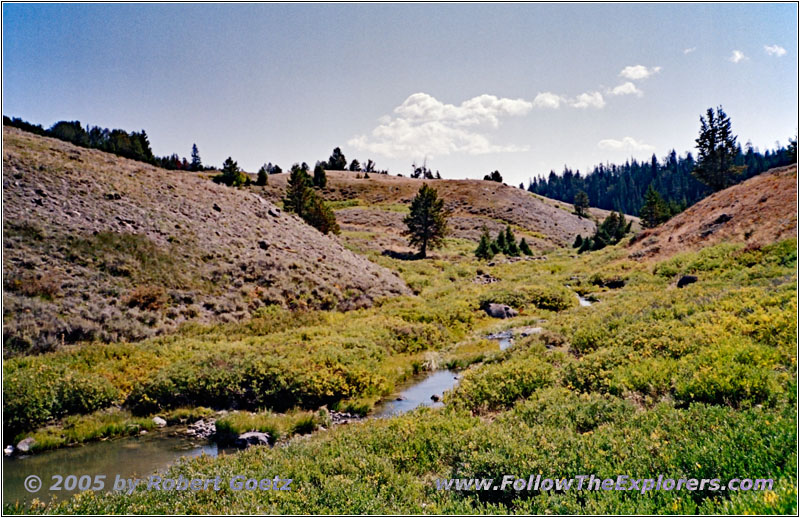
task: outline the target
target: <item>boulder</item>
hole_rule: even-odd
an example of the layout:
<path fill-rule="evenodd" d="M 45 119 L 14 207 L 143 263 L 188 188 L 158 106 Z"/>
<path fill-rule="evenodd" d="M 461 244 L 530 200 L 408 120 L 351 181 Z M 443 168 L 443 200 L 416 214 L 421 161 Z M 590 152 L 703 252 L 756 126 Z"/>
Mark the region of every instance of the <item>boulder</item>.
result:
<path fill-rule="evenodd" d="M 509 306 L 501 304 L 491 303 L 484 307 L 484 309 L 488 315 L 494 318 L 498 318 L 502 319 L 514 317 L 518 315 L 518 312 Z"/>
<path fill-rule="evenodd" d="M 241 434 L 235 439 L 234 443 L 235 447 L 244 448 L 254 445 L 270 445 L 270 436 L 265 433 L 252 431 Z"/>
<path fill-rule="evenodd" d="M 686 275 L 680 278 L 677 284 L 677 288 L 682 288 L 687 285 L 697 282 L 698 278 L 696 276 L 690 275 Z"/>
<path fill-rule="evenodd" d="M 155 416 L 152 420 L 154 424 L 158 427 L 165 427 L 167 424 L 166 420 L 161 417 Z"/>
<path fill-rule="evenodd" d="M 27 437 L 21 441 L 17 444 L 16 449 L 23 453 L 28 452 L 36 442 L 33 437 Z"/>

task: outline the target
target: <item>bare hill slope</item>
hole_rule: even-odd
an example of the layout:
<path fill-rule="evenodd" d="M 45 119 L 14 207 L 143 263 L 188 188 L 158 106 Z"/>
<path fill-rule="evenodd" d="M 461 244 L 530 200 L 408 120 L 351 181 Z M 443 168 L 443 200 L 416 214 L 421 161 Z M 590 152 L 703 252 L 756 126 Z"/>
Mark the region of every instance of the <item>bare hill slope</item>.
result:
<path fill-rule="evenodd" d="M 402 213 L 396 205 L 408 205 L 422 184 L 426 182 L 436 188 L 452 212 L 450 224 L 452 236 L 478 241 L 483 224 L 494 233 L 508 224 L 514 225 L 526 235 L 534 248 L 545 249 L 571 244 L 577 234 L 586 236 L 594 233 L 595 224 L 591 219 L 581 218 L 572 213 L 573 206 L 495 182 L 478 180 L 426 180 L 376 174 L 370 174 L 368 179 L 357 178 L 357 173 L 346 171 L 327 171 L 328 182 L 323 194 L 327 201 L 353 201 L 356 206 L 339 208 L 336 212 L 338 222 L 344 230 L 379 229 L 384 236 L 398 235 L 396 242 L 404 242 L 399 236 L 402 229 Z M 266 188 L 253 187 L 271 200 L 279 200 L 285 191 L 288 173 L 269 176 L 269 184 Z M 591 216 L 601 220 L 608 215 L 608 210 L 590 209 Z"/>
<path fill-rule="evenodd" d="M 797 167 L 795 165 L 771 170 L 707 197 L 658 227 L 642 232 L 630 246 L 630 257 L 635 258 L 663 258 L 685 250 L 695 250 L 724 241 L 766 244 L 795 236 L 797 232 Z"/>
<path fill-rule="evenodd" d="M 91 339 L 138 339 L 173 328 L 186 320 L 221 321 L 243 318 L 265 305 L 348 309 L 368 305 L 377 297 L 411 293 L 395 274 L 344 248 L 337 239 L 326 236 L 253 193 L 221 186 L 187 173 L 171 172 L 101 152 L 3 127 L 3 191 L 4 347 L 21 351 L 50 348 L 57 343 Z"/>

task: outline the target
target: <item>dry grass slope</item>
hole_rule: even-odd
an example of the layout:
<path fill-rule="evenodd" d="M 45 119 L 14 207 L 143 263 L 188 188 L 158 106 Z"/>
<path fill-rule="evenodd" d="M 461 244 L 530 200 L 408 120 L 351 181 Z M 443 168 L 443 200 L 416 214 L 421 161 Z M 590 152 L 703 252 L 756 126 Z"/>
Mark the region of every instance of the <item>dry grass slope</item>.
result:
<path fill-rule="evenodd" d="M 660 226 L 641 232 L 630 248 L 630 257 L 661 259 L 682 251 L 693 251 L 722 242 L 746 242 L 754 245 L 763 245 L 796 236 L 797 232 L 797 165 L 773 169 L 739 184 L 709 196 Z"/>
<path fill-rule="evenodd" d="M 292 308 L 350 309 L 369 305 L 377 297 L 411 293 L 395 274 L 346 249 L 337 238 L 325 236 L 254 193 L 220 186 L 191 174 L 167 171 L 105 153 L 3 127 L 3 185 L 4 353 L 48 349 L 60 343 L 87 340 L 135 340 L 173 329 L 185 321 L 227 321 L 247 318 L 264 305 L 277 304 Z"/>
<path fill-rule="evenodd" d="M 447 208 L 453 212 L 450 220 L 451 236 L 478 241 L 484 224 L 494 235 L 508 223 L 517 228 L 518 237 L 525 237 L 534 249 L 547 250 L 573 243 L 576 235 L 592 235 L 595 229 L 594 220 L 576 216 L 571 205 L 541 197 L 520 189 L 494 182 L 478 180 L 426 180 L 376 174 L 370 174 L 368 179 L 357 178 L 357 173 L 346 171 L 327 171 L 327 186 L 323 193 L 326 200 L 337 202 L 351 201 L 357 206 L 340 208 L 336 211 L 337 219 L 343 230 L 377 232 L 379 239 L 374 246 L 401 247 L 405 240 L 400 237 L 403 213 L 399 207 L 408 204 L 425 181 L 435 187 L 446 201 Z M 270 176 L 268 187 L 253 187 L 255 191 L 274 201 L 279 200 L 285 190 L 288 173 Z M 607 210 L 591 209 L 591 217 L 601 220 L 609 214 Z"/>

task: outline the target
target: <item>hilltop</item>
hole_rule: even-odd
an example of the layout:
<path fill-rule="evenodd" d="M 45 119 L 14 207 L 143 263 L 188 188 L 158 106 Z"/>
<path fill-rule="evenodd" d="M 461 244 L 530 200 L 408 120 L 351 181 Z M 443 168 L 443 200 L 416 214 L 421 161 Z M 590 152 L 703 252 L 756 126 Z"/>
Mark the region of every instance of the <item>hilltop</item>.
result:
<path fill-rule="evenodd" d="M 762 245 L 794 237 L 797 232 L 797 165 L 773 169 L 733 186 L 713 194 L 695 204 L 658 227 L 646 230 L 639 234 L 630 246 L 630 258 L 664 258 L 683 251 L 693 251 L 722 242 L 743 242 Z"/>
<path fill-rule="evenodd" d="M 395 274 L 346 249 L 336 237 L 327 237 L 258 195 L 220 186 L 192 174 L 167 171 L 146 164 L 10 128 L 3 127 L 4 278 L 4 351 L 48 350 L 58 344 L 86 340 L 134 340 L 172 330 L 185 321 L 215 322 L 245 319 L 266 306 L 278 305 L 290 308 L 347 309 L 368 306 L 378 297 L 411 293 Z"/>
<path fill-rule="evenodd" d="M 479 180 L 424 180 L 373 173 L 366 179 L 356 177 L 364 174 L 347 171 L 327 171 L 327 186 L 322 191 L 324 198 L 333 203 L 338 221 L 344 231 L 369 232 L 377 234 L 369 244 L 380 251 L 386 248 L 397 250 L 406 247 L 406 239 L 401 236 L 403 217 L 411 200 L 423 183 L 428 183 L 437 189 L 451 213 L 449 224 L 452 237 L 478 241 L 484 224 L 493 235 L 509 224 L 513 226 L 519 237 L 526 237 L 533 248 L 543 251 L 571 244 L 578 234 L 586 236 L 594 233 L 596 226 L 595 220 L 603 220 L 610 212 L 599 209 L 590 209 L 590 218 L 581 218 L 574 214 L 572 205 L 542 197 L 517 188 L 495 182 Z M 289 173 L 270 175 L 267 187 L 251 187 L 273 201 L 278 201 L 285 191 Z"/>

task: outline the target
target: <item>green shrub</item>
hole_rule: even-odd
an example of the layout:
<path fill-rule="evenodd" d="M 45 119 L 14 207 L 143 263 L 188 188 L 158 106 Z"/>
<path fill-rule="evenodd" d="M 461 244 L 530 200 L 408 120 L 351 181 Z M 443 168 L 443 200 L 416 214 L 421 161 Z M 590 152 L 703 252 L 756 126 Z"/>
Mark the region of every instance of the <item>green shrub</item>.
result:
<path fill-rule="evenodd" d="M 473 410 L 494 410 L 510 406 L 518 399 L 527 397 L 538 389 L 552 384 L 554 380 L 554 372 L 552 366 L 536 357 L 513 358 L 504 362 L 484 366 L 481 368 L 468 370 L 463 376 L 461 381 L 452 394 L 446 397 L 446 401 L 458 407 L 464 407 Z"/>
<path fill-rule="evenodd" d="M 9 435 L 32 430 L 51 420 L 70 414 L 84 414 L 110 406 L 119 393 L 106 378 L 95 375 L 79 373 L 64 367 L 37 362 L 37 369 L 21 369 L 5 372 L 3 382 L 3 402 L 4 428 Z"/>

